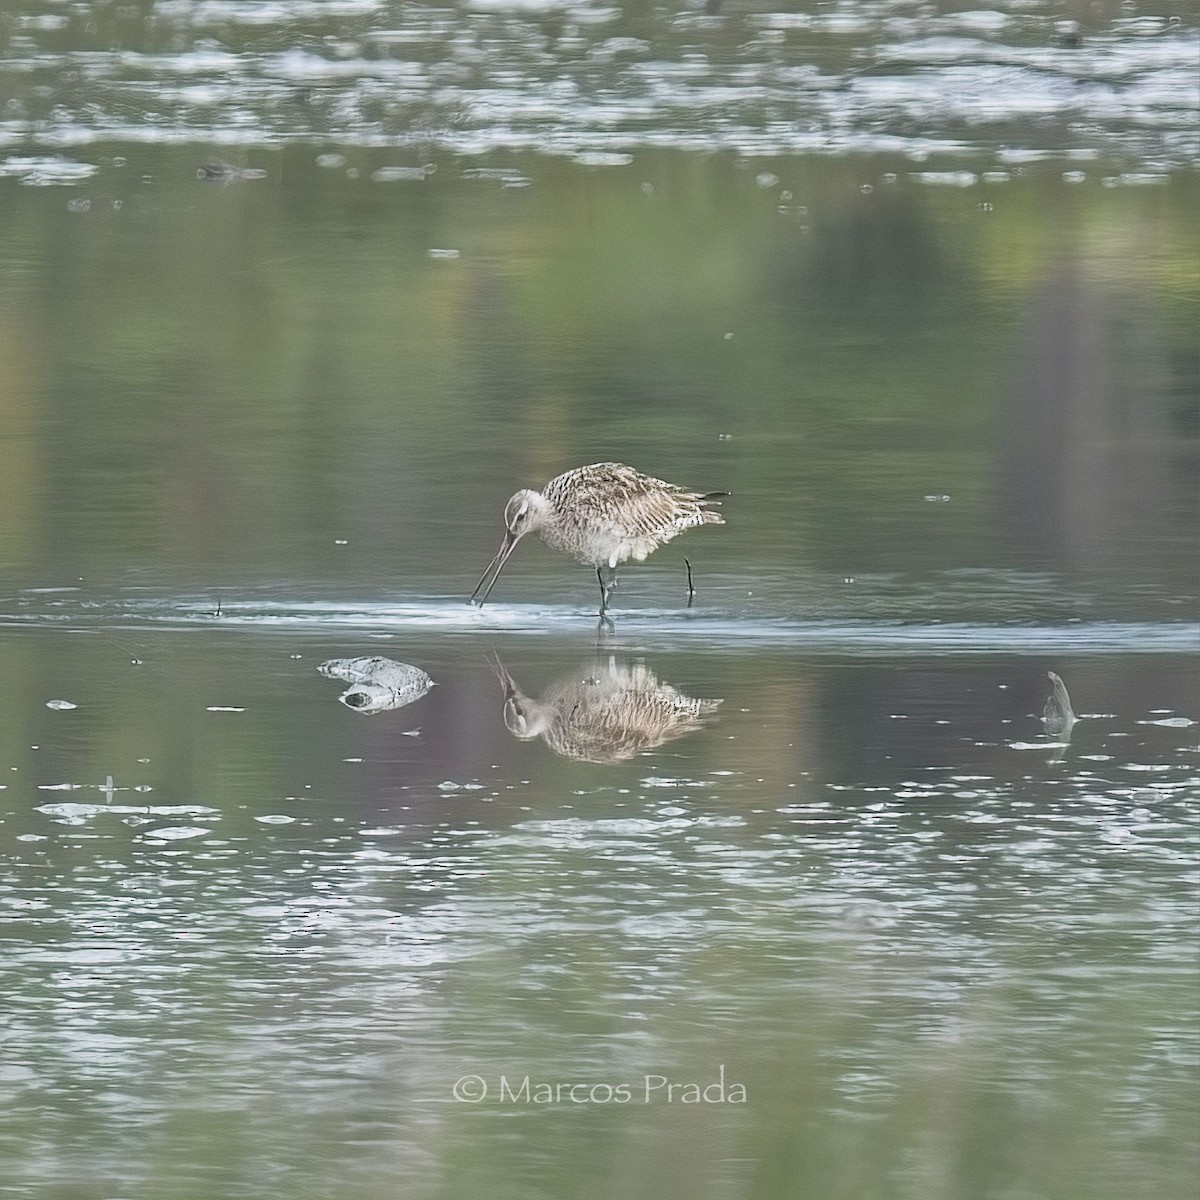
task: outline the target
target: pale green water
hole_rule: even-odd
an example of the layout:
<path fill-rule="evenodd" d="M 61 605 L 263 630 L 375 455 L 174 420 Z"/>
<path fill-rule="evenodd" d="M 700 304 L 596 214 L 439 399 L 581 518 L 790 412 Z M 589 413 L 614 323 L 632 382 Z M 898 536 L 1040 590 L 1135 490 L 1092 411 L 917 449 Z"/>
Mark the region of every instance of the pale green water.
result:
<path fill-rule="evenodd" d="M 1184 1198 L 1197 1171 L 1196 83 L 1194 14 L 1170 10 L 729 5 L 725 16 L 653 8 L 240 4 L 16 5 L 0 18 L 0 955 L 0 1198 L 441 1197 Z M 702 489 L 728 489 L 727 526 L 691 532 L 621 578 L 615 635 L 597 642 L 594 577 L 536 545 L 521 546 L 482 612 L 463 602 L 499 540 L 506 496 L 573 465 L 610 457 Z M 437 685 L 407 706 L 370 717 L 348 710 L 321 662 L 374 654 L 419 666 Z M 1079 717 L 1064 745 L 1042 729 L 1047 670 L 1063 676 Z M 531 739 L 515 739 L 497 662 L 520 690 Z M 697 603 L 685 609 L 683 553 L 696 568 Z"/>

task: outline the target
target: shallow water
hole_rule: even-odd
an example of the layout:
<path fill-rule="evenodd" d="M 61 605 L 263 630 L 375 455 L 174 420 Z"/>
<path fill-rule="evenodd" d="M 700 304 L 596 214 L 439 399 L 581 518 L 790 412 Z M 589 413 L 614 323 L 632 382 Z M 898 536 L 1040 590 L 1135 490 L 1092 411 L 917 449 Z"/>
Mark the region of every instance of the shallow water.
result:
<path fill-rule="evenodd" d="M 16 4 L 0 21 L 0 853 L 0 996 L 0 1198 L 429 1196 L 1181 1198 L 1193 1194 L 1198 1152 L 1196 536 L 1197 112 L 1195 14 L 1181 6 L 719 5 L 719 11 L 565 4 L 205 3 L 132 6 Z M 464 601 L 498 543 L 504 499 L 570 466 L 605 458 L 731 495 L 723 527 L 692 531 L 620 577 L 612 631 L 598 629 L 592 572 L 523 544 L 481 610 Z M 1046 723 L 1051 671 L 1064 680 L 1076 720 Z"/>
<path fill-rule="evenodd" d="M 437 146 L 461 155 L 526 149 L 572 156 L 589 165 L 620 165 L 631 149 L 731 150 L 754 155 L 904 153 L 921 161 L 940 154 L 966 155 L 985 142 L 1001 147 L 1009 165 L 1051 155 L 1086 164 L 1105 152 L 1155 159 L 1155 168 L 1196 163 L 1195 15 L 1186 4 L 1053 6 L 1035 2 L 964 11 L 958 5 L 882 2 L 794 6 L 781 11 L 754 0 L 711 4 L 707 13 L 689 6 L 613 5 L 485 0 L 433 8 L 373 0 L 344 3 L 231 3 L 210 1 L 61 11 L 21 2 L 5 24 L 11 92 L 0 134 L 11 146 L 35 139 L 65 148 L 110 142 L 209 143 L 233 147 L 320 140 L 338 147 Z M 420 179 L 420 162 L 378 170 L 380 182 Z M 529 184 L 519 172 L 493 176 L 503 187 Z M 54 162 L 18 168 L 51 179 Z"/>
<path fill-rule="evenodd" d="M 766 627 L 711 615 L 640 615 L 597 644 L 585 610 L 482 613 L 439 604 L 336 613 L 331 605 L 247 605 L 216 618 L 178 600 L 138 601 L 4 622 L 0 648 L 8 665 L 4 751 L 7 1070 L 1 1078 L 13 1195 L 382 1194 L 400 1181 L 418 1194 L 694 1193 L 983 1195 L 1017 1178 L 1060 1195 L 1183 1195 L 1190 1185 L 1195 1077 L 1196 627 L 1187 625 Z M 707 704 L 704 719 L 664 730 L 631 706 L 614 726 L 574 692 L 562 732 L 513 737 L 496 660 L 533 700 L 633 671 L 646 691 Z M 328 657 L 362 651 L 424 664 L 437 686 L 402 709 L 365 717 L 336 703 L 343 684 L 317 672 Z M 1040 720 L 1049 663 L 1068 681 L 1079 717 L 1067 742 L 1046 734 Z"/>

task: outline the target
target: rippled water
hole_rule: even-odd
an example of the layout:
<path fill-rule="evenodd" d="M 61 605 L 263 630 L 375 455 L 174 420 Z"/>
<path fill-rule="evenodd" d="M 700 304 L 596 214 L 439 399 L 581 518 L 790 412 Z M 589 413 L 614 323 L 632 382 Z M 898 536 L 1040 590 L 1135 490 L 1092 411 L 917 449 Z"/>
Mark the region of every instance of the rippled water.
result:
<path fill-rule="evenodd" d="M 539 624 L 447 605 L 336 614 L 330 605 L 242 606 L 218 617 L 175 601 L 136 600 L 6 620 L 0 650 L 27 682 L 3 741 L 6 1064 L 0 1079 L 13 1194 L 127 1194 L 378 1195 L 402 1178 L 417 1195 L 495 1187 L 505 1196 L 650 1185 L 675 1195 L 881 1187 L 898 1194 L 983 1194 L 1015 1173 L 1062 1195 L 1185 1195 L 1194 1159 L 1197 732 L 1195 626 L 755 628 L 711 616 L 670 623 L 660 636 L 642 616 L 589 650 L 587 613 L 539 611 Z M 424 665 L 437 686 L 397 710 L 370 717 L 344 710 L 320 662 L 359 649 Z M 1066 743 L 1042 729 L 1048 662 L 1068 681 L 1079 717 Z M 499 662 L 531 717 L 560 694 L 559 731 L 514 724 Z M 701 716 L 670 727 L 645 719 L 647 694 Z"/>
<path fill-rule="evenodd" d="M 1178 1200 L 1194 1194 L 1200 1107 L 1196 928 L 1200 629 L 1196 621 L 1197 17 L 1183 6 L 871 4 L 612 6 L 492 0 L 440 7 L 361 0 L 70 5 L 21 0 L 0 19 L 0 850 L 0 1197 L 76 1200 L 195 1197 L 830 1197 Z M 698 487 L 731 491 L 725 527 L 685 535 L 698 593 L 689 609 L 676 545 L 622 574 L 611 632 L 597 629 L 595 575 L 536 546 L 522 546 L 482 610 L 464 600 L 497 544 L 505 497 L 570 466 L 611 457 Z"/>
<path fill-rule="evenodd" d="M 889 152 L 917 159 L 967 153 L 986 143 L 1009 165 L 1052 155 L 1083 163 L 1116 151 L 1153 171 L 1197 161 L 1196 26 L 1187 6 L 1095 5 L 1069 20 L 1058 6 L 1035 3 L 963 11 L 956 6 L 899 2 L 818 4 L 777 11 L 761 3 L 713 3 L 707 13 L 690 7 L 485 1 L 428 8 L 378 0 L 341 3 L 232 3 L 205 1 L 64 11 L 20 4 L 6 22 L 8 99 L 0 139 L 75 147 L 114 140 L 259 145 L 299 139 L 357 146 L 435 145 L 461 154 L 530 147 L 604 164 L 634 148 L 729 149 L 748 154 Z M 61 168 L 34 161 L 22 168 L 45 181 Z"/>

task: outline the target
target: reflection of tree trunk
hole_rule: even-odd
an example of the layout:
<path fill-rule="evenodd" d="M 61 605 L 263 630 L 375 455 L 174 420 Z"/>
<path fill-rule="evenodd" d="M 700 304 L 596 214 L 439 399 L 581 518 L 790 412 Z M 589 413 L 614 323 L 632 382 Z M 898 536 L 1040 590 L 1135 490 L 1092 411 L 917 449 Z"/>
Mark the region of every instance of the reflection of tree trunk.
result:
<path fill-rule="evenodd" d="M 1001 490 L 1012 538 L 1040 559 L 1061 566 L 1096 567 L 1115 556 L 1139 561 L 1144 569 L 1159 569 L 1178 552 L 1165 533 L 1180 526 L 1175 514 L 1191 508 L 1191 447 L 1171 427 L 1171 380 L 1148 297 L 1131 290 L 1117 307 L 1107 300 L 1102 287 L 1091 284 L 1066 265 L 1050 275 L 1031 309 L 1022 347 L 1020 365 L 1008 412 L 1010 425 L 1000 465 L 1003 473 Z"/>
<path fill-rule="evenodd" d="M 1105 321 L 1101 302 L 1095 291 L 1068 269 L 1052 276 L 1033 305 L 1022 346 L 1021 363 L 1009 412 L 1011 423 L 1002 460 L 1004 503 L 1016 538 L 1059 563 L 1093 560 L 1106 536 L 1112 499 L 1109 449 L 1115 433 L 1114 373 L 1104 334 Z"/>

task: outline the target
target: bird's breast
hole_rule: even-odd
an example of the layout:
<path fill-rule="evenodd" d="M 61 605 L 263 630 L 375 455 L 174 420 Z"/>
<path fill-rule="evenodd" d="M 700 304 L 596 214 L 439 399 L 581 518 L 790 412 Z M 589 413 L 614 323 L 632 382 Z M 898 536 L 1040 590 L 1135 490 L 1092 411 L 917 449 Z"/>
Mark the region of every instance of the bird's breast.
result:
<path fill-rule="evenodd" d="M 595 567 L 614 567 L 629 560 L 642 561 L 658 546 L 658 539 L 647 536 L 631 536 L 617 533 L 597 534 L 582 532 L 574 536 L 564 536 L 559 530 L 545 530 L 542 538 L 550 548 L 568 554 L 578 562 Z"/>

